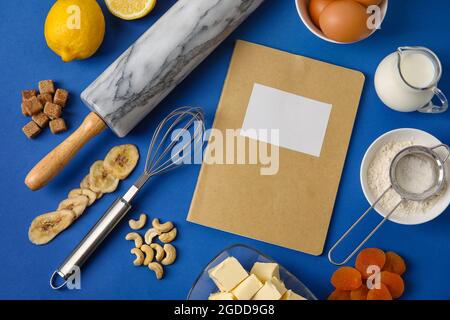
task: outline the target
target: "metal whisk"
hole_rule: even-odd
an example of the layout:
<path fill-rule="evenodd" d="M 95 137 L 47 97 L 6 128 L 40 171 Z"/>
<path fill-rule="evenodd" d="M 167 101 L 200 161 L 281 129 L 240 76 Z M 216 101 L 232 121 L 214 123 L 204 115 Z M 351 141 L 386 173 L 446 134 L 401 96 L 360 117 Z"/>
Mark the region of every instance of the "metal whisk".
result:
<path fill-rule="evenodd" d="M 204 125 L 204 116 L 203 111 L 199 108 L 192 108 L 184 107 L 175 110 L 160 122 L 153 135 L 148 150 L 144 172 L 136 182 L 123 197 L 125 201 L 130 202 L 149 179 L 162 173 L 175 169 L 181 164 L 186 157 L 191 155 L 191 149 L 192 145 L 196 146 L 199 142 L 203 141 L 203 134 L 205 130 Z M 189 143 L 185 143 L 177 153 L 173 155 L 174 146 L 178 144 L 178 140 L 188 131 L 191 137 Z M 168 138 L 174 133 L 177 134 L 170 139 L 170 143 L 167 145 Z M 192 134 L 188 130 L 194 126 L 194 130 Z M 179 128 L 179 125 L 185 123 L 184 128 Z M 161 134 L 166 127 L 168 127 L 162 137 Z"/>
<path fill-rule="evenodd" d="M 61 265 L 52 275 L 50 282 L 50 286 L 54 289 L 59 289 L 65 286 L 69 277 L 81 267 L 101 243 L 128 212 L 131 208 L 131 202 L 149 179 L 153 177 L 174 169 L 183 164 L 185 159 L 192 155 L 192 146 L 194 146 L 194 153 L 196 147 L 203 147 L 203 136 L 205 129 L 203 111 L 199 108 L 182 107 L 173 111 L 160 122 L 153 135 L 148 150 L 144 172 L 124 196 L 117 199 Z M 59 285 L 55 285 L 55 278 L 58 274 L 64 281 Z M 190 140 L 183 143 L 178 141 L 189 134 Z M 180 145 L 179 149 L 174 148 Z"/>

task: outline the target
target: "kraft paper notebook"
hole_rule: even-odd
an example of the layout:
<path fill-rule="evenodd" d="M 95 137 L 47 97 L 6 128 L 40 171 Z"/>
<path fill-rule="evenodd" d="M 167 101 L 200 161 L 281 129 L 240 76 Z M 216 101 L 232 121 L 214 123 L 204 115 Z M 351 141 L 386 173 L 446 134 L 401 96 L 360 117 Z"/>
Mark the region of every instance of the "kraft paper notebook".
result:
<path fill-rule="evenodd" d="M 213 127 L 225 137 L 227 128 L 238 131 L 246 146 L 244 164 L 220 164 L 216 150 L 219 140 L 211 135 L 204 159 L 215 157 L 214 161 L 203 163 L 187 220 L 195 223 L 315 255 L 322 254 L 364 82 L 364 75 L 360 72 L 238 40 L 232 59 L 220 102 L 217 110 Z M 265 147 L 278 155 L 278 172 L 274 174 L 276 167 L 273 160 L 271 170 L 266 159 L 258 157 L 257 164 L 249 163 L 250 144 L 256 140 L 259 144 L 258 150 Z M 263 129 L 271 130 L 278 129 L 278 135 L 265 135 L 261 133 Z M 271 172 L 261 175 L 264 166 Z M 231 145 L 227 151 L 239 148 Z"/>

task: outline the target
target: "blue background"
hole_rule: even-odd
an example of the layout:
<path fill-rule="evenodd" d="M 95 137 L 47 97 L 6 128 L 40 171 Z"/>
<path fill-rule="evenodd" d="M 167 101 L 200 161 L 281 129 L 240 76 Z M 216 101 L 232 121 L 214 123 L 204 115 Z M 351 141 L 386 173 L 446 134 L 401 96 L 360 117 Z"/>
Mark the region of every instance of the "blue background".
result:
<path fill-rule="evenodd" d="M 39 247 L 31 244 L 27 236 L 29 224 L 35 216 L 53 210 L 72 188 L 77 186 L 95 160 L 103 158 L 111 147 L 123 143 L 137 144 L 143 156 L 157 122 L 173 108 L 183 105 L 201 106 L 206 110 L 208 126 L 212 123 L 236 38 L 242 39 L 362 71 L 367 77 L 328 237 L 325 252 L 367 205 L 359 184 L 359 166 L 364 153 L 371 142 L 386 131 L 403 127 L 424 129 L 450 144 L 449 112 L 443 115 L 401 114 L 384 107 L 374 92 L 373 77 L 376 67 L 383 57 L 404 45 L 421 45 L 429 47 L 439 55 L 445 68 L 440 87 L 450 95 L 450 43 L 448 39 L 450 2 L 442 0 L 391 1 L 387 17 L 381 30 L 368 40 L 352 45 L 335 45 L 317 38 L 307 30 L 298 17 L 293 0 L 268 0 L 126 138 L 120 140 L 110 131 L 106 131 L 89 144 L 61 174 L 42 190 L 33 193 L 24 186 L 23 179 L 36 162 L 71 133 L 81 122 L 88 112 L 79 99 L 79 94 L 89 84 L 173 4 L 175 0 L 160 0 L 152 14 L 138 21 L 123 21 L 111 15 L 101 1 L 107 24 L 106 39 L 94 58 L 65 64 L 47 48 L 43 34 L 43 26 L 46 15 L 53 2 L 48 0 L 2 1 L 0 13 L 1 44 L 0 49 L 0 139 L 1 144 L 0 187 L 0 298 L 67 299 L 184 299 L 193 282 L 205 264 L 223 248 L 233 243 L 246 243 L 270 255 L 296 275 L 320 298 L 326 298 L 332 290 L 329 280 L 334 269 L 325 256 L 315 257 L 185 222 L 200 166 L 189 166 L 156 180 L 141 193 L 130 216 L 135 217 L 143 211 L 154 217 L 173 220 L 179 226 L 180 234 L 175 243 L 179 250 L 179 260 L 167 270 L 166 279 L 158 282 L 146 268 L 134 268 L 131 263 L 130 244 L 123 239 L 129 228 L 124 220 L 82 270 L 82 290 L 52 291 L 48 285 L 49 276 L 107 208 L 114 199 L 128 188 L 143 168 L 143 160 L 131 177 L 122 183 L 116 193 L 105 196 L 86 212 L 77 222 L 48 245 Z M 407 260 L 406 287 L 405 299 L 450 299 L 450 216 L 449 211 L 428 224 L 417 226 L 401 226 L 389 222 L 371 239 L 369 245 L 399 252 Z M 70 127 L 69 132 L 54 136 L 47 130 L 34 141 L 29 141 L 20 130 L 27 120 L 20 112 L 20 90 L 35 87 L 41 79 L 54 79 L 60 87 L 70 90 L 72 95 L 64 115 Z M 374 214 L 366 227 L 361 227 L 354 236 L 359 238 L 380 218 Z"/>

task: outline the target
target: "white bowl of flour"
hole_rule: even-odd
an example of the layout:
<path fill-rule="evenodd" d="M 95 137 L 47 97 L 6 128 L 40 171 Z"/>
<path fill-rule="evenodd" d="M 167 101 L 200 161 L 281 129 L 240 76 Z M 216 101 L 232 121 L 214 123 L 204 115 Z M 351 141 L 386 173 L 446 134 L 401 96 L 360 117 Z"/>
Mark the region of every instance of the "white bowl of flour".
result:
<path fill-rule="evenodd" d="M 360 171 L 360 178 L 363 191 L 365 196 L 370 204 L 372 205 L 382 193 L 390 186 L 389 171 L 391 163 L 396 154 L 405 148 L 414 145 L 421 145 L 427 147 L 433 147 L 442 143 L 439 140 L 426 132 L 420 130 L 407 128 L 405 129 L 399 129 L 388 132 L 374 141 L 367 151 L 363 159 Z M 389 219 L 393 222 L 406 225 L 413 225 L 425 223 L 434 219 L 444 212 L 450 203 L 450 161 L 446 161 L 446 177 L 447 187 L 438 195 L 422 202 L 404 201 Z M 375 209 L 380 215 L 384 217 L 388 215 L 390 211 L 401 199 L 399 195 L 392 189 L 386 195 L 377 205 Z M 419 173 L 418 178 L 424 185 L 428 184 L 433 177 L 433 172 L 428 170 L 428 164 L 419 162 L 416 167 L 412 167 L 413 171 Z M 443 159 L 445 156 L 445 150 L 435 150 Z"/>

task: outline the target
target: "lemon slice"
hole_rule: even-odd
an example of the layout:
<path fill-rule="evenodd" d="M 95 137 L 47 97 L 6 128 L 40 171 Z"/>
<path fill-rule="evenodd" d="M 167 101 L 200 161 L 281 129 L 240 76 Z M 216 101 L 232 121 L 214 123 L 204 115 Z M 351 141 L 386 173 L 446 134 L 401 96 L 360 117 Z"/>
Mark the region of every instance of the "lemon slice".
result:
<path fill-rule="evenodd" d="M 156 0 L 104 0 L 110 12 L 114 15 L 122 19 L 129 20 L 133 20 L 141 18 L 148 14 L 152 11 L 156 4 Z"/>

